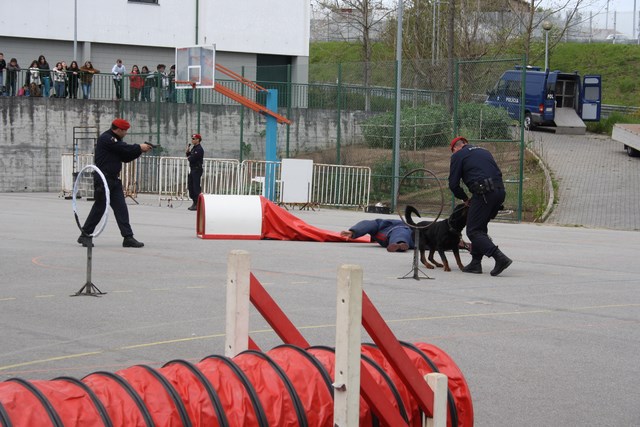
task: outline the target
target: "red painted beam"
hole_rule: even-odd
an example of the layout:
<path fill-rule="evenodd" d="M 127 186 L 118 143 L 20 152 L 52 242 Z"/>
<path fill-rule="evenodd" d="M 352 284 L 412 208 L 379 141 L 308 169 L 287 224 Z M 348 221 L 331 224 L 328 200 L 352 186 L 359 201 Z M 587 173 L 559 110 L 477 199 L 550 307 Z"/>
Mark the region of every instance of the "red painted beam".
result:
<path fill-rule="evenodd" d="M 423 412 L 429 417 L 433 417 L 433 407 L 434 395 L 432 390 L 413 364 L 407 355 L 391 330 L 364 291 L 363 290 L 362 307 L 362 323 L 365 329 L 384 355 L 418 403 Z"/>
<path fill-rule="evenodd" d="M 264 288 L 255 276 L 251 272 L 250 277 L 250 301 L 262 316 L 274 330 L 284 343 L 292 344 L 304 348 L 311 346 Z"/>

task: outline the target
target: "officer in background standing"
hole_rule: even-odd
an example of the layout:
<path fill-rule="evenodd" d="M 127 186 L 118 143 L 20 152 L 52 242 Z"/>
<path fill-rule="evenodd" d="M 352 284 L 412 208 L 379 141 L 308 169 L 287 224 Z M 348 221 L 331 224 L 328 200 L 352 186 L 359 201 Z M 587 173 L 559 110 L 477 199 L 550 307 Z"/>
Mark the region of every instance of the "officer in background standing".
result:
<path fill-rule="evenodd" d="M 118 227 L 123 238 L 123 247 L 141 248 L 145 245 L 135 239 L 129 221 L 129 215 L 121 180 L 119 176 L 122 168 L 122 162 L 130 162 L 138 158 L 144 152 L 152 150 L 152 145 L 146 143 L 140 144 L 128 144 L 122 140 L 126 135 L 130 125 L 126 120 L 118 118 L 113 121 L 110 129 L 101 134 L 97 141 L 95 151 L 95 164 L 104 175 L 110 192 L 110 205 L 113 210 Z M 93 245 L 91 236 L 104 214 L 106 195 L 103 182 L 100 176 L 94 172 L 94 203 L 88 216 L 82 228 L 82 233 L 77 241 L 85 247 Z"/>
<path fill-rule="evenodd" d="M 481 260 L 483 256 L 493 257 L 495 261 L 495 268 L 489 273 L 493 276 L 497 276 L 511 264 L 512 260 L 502 253 L 488 235 L 488 222 L 495 217 L 501 208 L 506 196 L 505 188 L 502 179 L 502 173 L 490 152 L 484 148 L 472 145 L 463 137 L 457 137 L 452 140 L 450 145 L 452 153 L 450 165 L 449 182 L 449 187 L 455 197 L 464 201 L 469 207 L 467 223 L 467 234 L 472 244 L 472 261 L 463 270 L 464 272 L 482 274 Z M 461 179 L 472 194 L 471 200 L 460 185 Z"/>
<path fill-rule="evenodd" d="M 197 210 L 197 204 L 198 198 L 201 192 L 201 179 L 203 172 L 204 151 L 201 145 L 202 138 L 200 134 L 193 134 L 191 143 L 192 145 L 187 148 L 186 155 L 189 161 L 190 171 L 188 175 L 188 188 L 189 196 L 193 201 L 192 205 L 187 210 L 193 211 Z"/>

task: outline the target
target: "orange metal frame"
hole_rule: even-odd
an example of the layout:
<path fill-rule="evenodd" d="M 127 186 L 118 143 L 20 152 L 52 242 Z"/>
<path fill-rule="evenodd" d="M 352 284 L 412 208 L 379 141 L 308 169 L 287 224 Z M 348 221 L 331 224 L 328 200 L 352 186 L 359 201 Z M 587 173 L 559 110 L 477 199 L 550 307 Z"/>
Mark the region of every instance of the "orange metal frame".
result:
<path fill-rule="evenodd" d="M 291 124 L 291 121 L 285 117 L 275 112 L 268 109 L 264 106 L 220 84 L 215 84 L 214 89 L 219 93 L 259 113 L 272 116 L 281 124 Z M 249 88 L 257 92 L 268 92 L 268 90 L 225 67 L 219 64 L 215 64 L 215 69 L 219 72 L 243 84 Z"/>

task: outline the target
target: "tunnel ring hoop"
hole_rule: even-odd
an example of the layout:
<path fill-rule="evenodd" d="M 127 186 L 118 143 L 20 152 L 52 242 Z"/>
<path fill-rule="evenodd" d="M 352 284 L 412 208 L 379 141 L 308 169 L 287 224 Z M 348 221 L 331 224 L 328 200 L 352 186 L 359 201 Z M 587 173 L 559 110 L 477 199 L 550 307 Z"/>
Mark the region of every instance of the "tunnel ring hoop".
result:
<path fill-rule="evenodd" d="M 83 230 L 78 217 L 76 197 L 78 190 L 78 186 L 80 178 L 83 172 L 88 169 L 92 169 L 99 175 L 102 180 L 105 191 L 105 210 L 103 215 L 94 232 L 87 235 L 90 237 L 96 237 L 102 233 L 108 221 L 108 210 L 110 203 L 110 191 L 106 179 L 104 175 L 97 166 L 91 164 L 85 166 L 78 174 L 74 183 L 72 197 L 72 205 L 76 223 L 80 229 L 81 233 L 86 234 Z"/>
<path fill-rule="evenodd" d="M 440 195 L 440 203 L 439 210 L 435 218 L 427 224 L 422 226 L 409 224 L 406 220 L 403 212 L 399 204 L 397 206 L 397 213 L 404 224 L 414 230 L 418 229 L 420 230 L 429 228 L 439 220 L 444 209 L 444 190 L 441 182 L 435 173 L 428 169 L 423 168 L 419 168 L 409 171 L 401 180 L 398 189 L 402 189 L 404 184 L 416 175 L 420 173 L 425 174 L 422 176 L 429 176 L 436 181 Z"/>

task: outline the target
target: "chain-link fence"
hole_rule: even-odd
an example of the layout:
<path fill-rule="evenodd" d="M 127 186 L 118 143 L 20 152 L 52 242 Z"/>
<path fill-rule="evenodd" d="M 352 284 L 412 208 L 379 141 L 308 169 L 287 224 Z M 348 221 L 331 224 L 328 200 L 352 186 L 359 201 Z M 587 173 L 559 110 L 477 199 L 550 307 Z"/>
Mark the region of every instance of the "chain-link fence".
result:
<path fill-rule="evenodd" d="M 295 67 L 289 65 L 270 67 L 242 67 L 238 72 L 251 78 L 263 87 L 278 89 L 279 105 L 290 118 L 293 108 L 301 115 L 321 110 L 325 113 L 315 126 L 332 127 L 325 140 L 310 144 L 314 149 L 289 150 L 289 127 L 286 132 L 287 143 L 279 145 L 281 157 L 311 158 L 316 163 L 370 167 L 372 172 L 370 202 L 396 208 L 397 198 L 426 206 L 426 213 L 438 212 L 441 203 L 435 191 L 432 200 L 419 191 L 411 191 L 413 199 L 407 197 L 405 185 L 416 187 L 401 178 L 414 169 L 427 169 L 434 174 L 431 178 L 419 177 L 421 186 L 432 185 L 431 179 L 437 177 L 448 204 L 452 203 L 447 186 L 450 153 L 448 143 L 454 135 L 464 135 L 472 143 L 485 146 L 492 151 L 503 172 L 508 194 L 505 206 L 508 219 L 521 220 L 522 213 L 524 173 L 527 163 L 523 146 L 523 134 L 505 110 L 484 104 L 488 90 L 492 89 L 504 71 L 526 63 L 523 57 L 486 61 L 457 61 L 452 68 L 448 62 L 407 61 L 402 65 L 400 91 L 397 87 L 398 65 L 396 61 L 368 63 L 324 64 Z M 148 128 L 129 135 L 131 142 L 158 141 L 164 123 L 175 122 L 171 109 L 159 108 L 162 103 L 194 103 L 195 112 L 204 104 L 236 104 L 213 90 L 175 90 L 171 79 L 152 73 L 143 77 L 142 87 L 136 76 L 126 75 L 118 82 L 109 74 L 97 74 L 92 77 L 91 98 L 114 100 L 119 92 L 123 102 L 119 103 L 121 116 L 130 117 L 143 110 L 148 117 L 154 117 Z M 240 81 L 217 80 L 216 84 L 222 84 L 261 103 L 260 94 L 245 92 Z M 191 122 L 178 124 L 187 144 L 189 130 L 198 129 L 200 118 L 197 114 L 183 117 Z M 396 122 L 396 98 L 400 95 L 400 116 Z M 294 83 L 301 76 L 308 76 L 308 83 Z M 308 130 L 305 135 L 296 137 L 315 138 Z M 20 75 L 23 84 L 26 72 Z M 79 87 L 77 97 L 83 93 Z"/>

